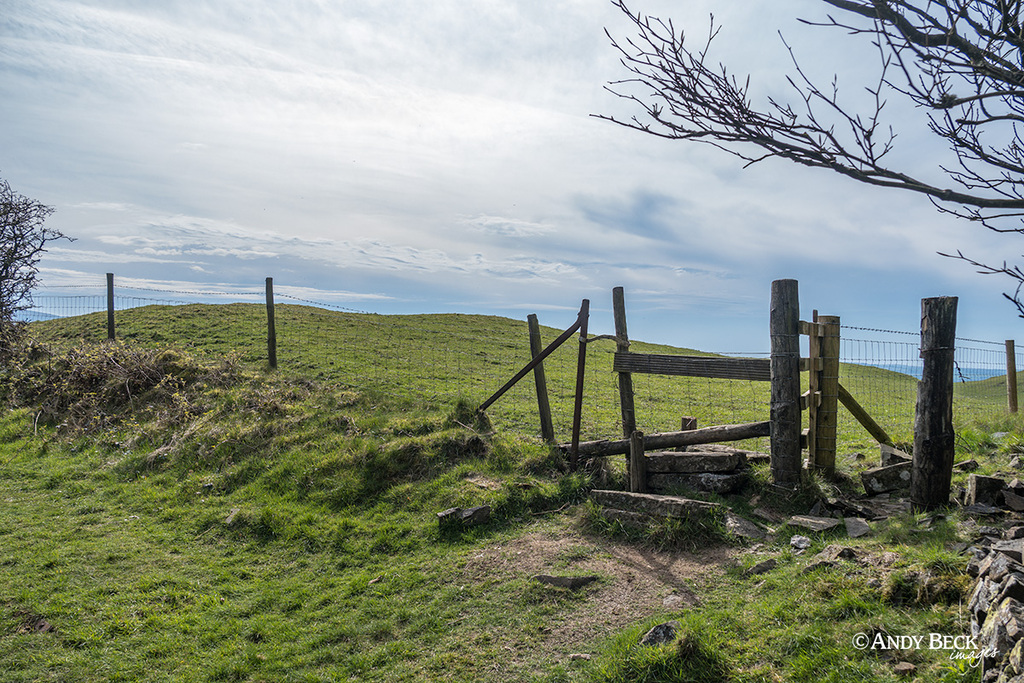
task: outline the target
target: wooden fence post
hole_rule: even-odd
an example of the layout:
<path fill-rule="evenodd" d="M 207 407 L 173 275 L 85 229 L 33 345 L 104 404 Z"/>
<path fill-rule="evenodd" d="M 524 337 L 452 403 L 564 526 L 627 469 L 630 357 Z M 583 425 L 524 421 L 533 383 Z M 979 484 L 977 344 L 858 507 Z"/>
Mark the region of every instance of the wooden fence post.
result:
<path fill-rule="evenodd" d="M 640 431 L 634 431 L 630 437 L 630 458 L 629 475 L 630 491 L 636 493 L 647 493 L 646 463 L 644 448 L 644 434 Z"/>
<path fill-rule="evenodd" d="M 114 296 L 114 273 L 106 273 L 107 299 L 107 334 L 108 340 L 115 340 Z"/>
<path fill-rule="evenodd" d="M 633 386 L 630 372 L 618 372 L 618 382 L 623 435 L 626 438 L 630 438 L 636 427 Z M 620 353 L 628 353 L 629 345 L 623 287 L 617 287 L 612 290 L 614 326 L 615 324 L 616 350 Z"/>
<path fill-rule="evenodd" d="M 797 488 L 801 481 L 801 452 L 800 448 L 801 420 L 799 398 L 800 394 L 799 307 L 798 284 L 796 280 L 786 279 L 773 281 L 771 291 L 770 328 L 771 348 L 770 368 L 771 372 L 771 402 L 770 406 L 771 438 L 770 454 L 773 482 L 776 486 L 792 489 Z"/>
<path fill-rule="evenodd" d="M 818 324 L 818 310 L 812 310 L 811 324 L 807 326 L 801 325 L 801 333 L 808 336 L 808 377 L 807 408 L 808 417 L 807 422 L 806 439 L 807 461 L 811 467 L 815 466 L 816 460 L 817 430 L 821 391 L 821 364 L 815 360 L 821 358 L 821 329 Z"/>
<path fill-rule="evenodd" d="M 1008 409 L 1010 413 L 1018 413 L 1017 369 L 1016 371 L 1015 348 L 1015 340 L 1005 340 L 1006 355 L 1007 381 L 1007 395 Z"/>
<path fill-rule="evenodd" d="M 586 357 L 587 338 L 589 314 L 589 299 L 583 299 L 579 315 L 579 343 L 576 388 L 573 419 L 571 462 L 571 470 L 576 471 L 578 463 L 578 449 L 580 436 Z"/>
<path fill-rule="evenodd" d="M 277 369 L 276 330 L 274 304 L 273 277 L 266 277 L 266 284 L 267 331 L 268 330 L 267 342 L 268 348 L 268 360 L 270 368 Z"/>
<path fill-rule="evenodd" d="M 922 378 L 919 383 L 916 409 L 911 487 L 911 502 L 915 509 L 928 510 L 948 505 L 954 456 L 955 436 L 952 420 L 954 352 L 957 305 L 957 297 L 938 297 L 922 299 L 921 341 L 921 355 L 924 360 Z"/>
<path fill-rule="evenodd" d="M 534 367 L 534 373 L 542 438 L 549 443 L 553 443 L 555 440 L 545 373 L 542 362 Z M 539 323 L 536 314 L 529 314 L 528 319 L 529 335 L 532 359 L 538 357 L 543 350 Z"/>
<path fill-rule="evenodd" d="M 816 409 L 814 434 L 815 438 L 813 463 L 815 467 L 829 477 L 833 476 L 835 472 L 839 394 L 840 320 L 839 316 L 820 316 L 817 321 L 821 327 L 822 335 L 819 342 L 819 354 L 822 360 L 822 369 L 819 375 L 818 389 L 821 395 L 821 400 Z"/>

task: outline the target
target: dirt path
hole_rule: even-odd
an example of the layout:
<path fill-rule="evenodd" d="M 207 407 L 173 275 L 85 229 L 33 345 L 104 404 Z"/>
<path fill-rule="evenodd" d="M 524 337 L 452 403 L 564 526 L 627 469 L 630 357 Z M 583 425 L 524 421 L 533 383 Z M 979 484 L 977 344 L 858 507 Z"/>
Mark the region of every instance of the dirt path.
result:
<path fill-rule="evenodd" d="M 722 573 L 723 567 L 738 551 L 733 547 L 715 547 L 693 553 L 644 549 L 626 543 L 584 536 L 574 529 L 564 529 L 529 533 L 498 545 L 489 545 L 470 556 L 464 571 L 468 579 L 514 579 L 542 574 L 578 576 L 591 574 L 599 576 L 600 580 L 583 589 L 585 596 L 578 607 L 555 617 L 541 645 L 548 661 L 566 661 L 572 653 L 594 654 L 597 645 L 606 637 L 655 615 L 676 612 L 699 603 L 703 587 Z M 512 675 L 526 660 L 537 657 L 537 653 L 518 652 L 502 669 Z"/>

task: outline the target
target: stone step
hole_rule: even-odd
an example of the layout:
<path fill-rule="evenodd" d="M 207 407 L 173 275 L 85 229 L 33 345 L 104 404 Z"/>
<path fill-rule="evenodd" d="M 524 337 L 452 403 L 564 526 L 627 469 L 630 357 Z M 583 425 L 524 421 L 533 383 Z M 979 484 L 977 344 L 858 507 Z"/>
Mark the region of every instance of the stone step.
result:
<path fill-rule="evenodd" d="M 653 452 L 645 454 L 647 472 L 659 474 L 664 473 L 680 474 L 703 473 L 730 473 L 746 466 L 746 455 L 741 452 L 685 451 L 687 452 Z"/>
<path fill-rule="evenodd" d="M 604 490 L 591 490 L 590 497 L 596 504 L 609 508 L 663 517 L 680 518 L 686 518 L 694 514 L 703 514 L 722 507 L 718 504 L 672 496 Z"/>

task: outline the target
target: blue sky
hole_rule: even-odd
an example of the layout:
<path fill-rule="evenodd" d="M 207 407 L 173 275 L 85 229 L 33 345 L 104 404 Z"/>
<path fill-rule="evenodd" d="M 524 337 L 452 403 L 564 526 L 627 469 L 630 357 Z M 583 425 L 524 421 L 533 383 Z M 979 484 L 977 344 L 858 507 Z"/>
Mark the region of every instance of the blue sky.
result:
<path fill-rule="evenodd" d="M 522 318 L 535 311 L 546 325 L 566 327 L 583 297 L 592 299 L 592 330 L 609 331 L 611 287 L 625 286 L 632 337 L 717 351 L 765 351 L 770 281 L 780 278 L 800 279 L 803 318 L 815 308 L 855 326 L 915 330 L 922 296 L 959 295 L 961 336 L 995 340 L 1024 337 L 1021 322 L 1000 294 L 1011 284 L 935 254 L 958 249 L 995 264 L 1018 258 L 1020 236 L 999 236 L 938 214 L 925 199 L 875 188 L 775 160 L 743 170 L 739 161 L 707 146 L 658 140 L 592 117 L 636 113 L 602 87 L 626 75 L 603 31 L 628 37 L 629 21 L 604 0 L 341 0 L 162 0 L 5 0 L 0 20 L 0 172 L 16 190 L 56 208 L 50 223 L 78 240 L 54 246 L 42 263 L 44 287 L 101 282 L 109 270 L 124 284 L 162 288 L 258 289 L 269 275 L 282 291 L 369 311 L 487 313 Z M 752 95 L 784 92 L 788 56 L 775 30 L 781 30 L 814 74 L 827 79 L 839 69 L 841 91 L 856 99 L 871 72 L 871 53 L 843 35 L 797 24 L 796 17 L 822 18 L 820 2 L 730 3 L 635 0 L 633 9 L 673 19 L 696 37 L 706 32 L 710 11 L 725 28 L 713 57 L 752 77 Z M 900 134 L 896 154 L 915 171 L 934 179 L 944 151 L 912 124 Z M 920 113 L 892 106 L 896 122 L 920 121 Z"/>

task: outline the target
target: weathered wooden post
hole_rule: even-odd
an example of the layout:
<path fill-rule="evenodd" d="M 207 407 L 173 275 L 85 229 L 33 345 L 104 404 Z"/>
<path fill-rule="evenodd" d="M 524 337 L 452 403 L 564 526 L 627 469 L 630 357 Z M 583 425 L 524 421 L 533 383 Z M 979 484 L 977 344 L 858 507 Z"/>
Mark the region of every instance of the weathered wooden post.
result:
<path fill-rule="evenodd" d="M 1007 395 L 1008 409 L 1010 413 L 1018 413 L 1017 369 L 1016 371 L 1015 348 L 1015 340 L 1005 340 L 1006 355 L 1007 383 Z"/>
<path fill-rule="evenodd" d="M 589 299 L 583 299 L 578 319 L 579 325 L 579 343 L 577 373 L 573 420 L 571 459 L 571 470 L 576 471 L 578 463 L 578 454 L 582 413 L 582 407 L 585 373 L 587 338 L 589 315 Z"/>
<path fill-rule="evenodd" d="M 633 387 L 631 373 L 627 372 L 618 372 L 618 380 L 623 436 L 629 438 L 636 429 Z M 626 319 L 626 311 L 624 301 L 624 287 L 615 287 L 612 292 L 614 325 L 615 325 L 616 349 L 620 354 L 629 352 L 629 342 Z"/>
<path fill-rule="evenodd" d="M 801 454 L 800 445 L 801 419 L 799 401 L 800 389 L 799 372 L 800 362 L 799 341 L 799 310 L 798 281 L 789 279 L 773 281 L 771 291 L 770 326 L 771 348 L 770 366 L 771 388 L 770 420 L 771 424 L 771 444 L 770 451 L 773 482 L 776 486 L 792 489 L 798 488 L 801 481 Z"/>
<path fill-rule="evenodd" d="M 270 368 L 277 369 L 276 329 L 274 304 L 273 277 L 266 277 L 266 284 L 267 331 L 268 330 L 267 342 L 268 348 L 268 360 Z"/>
<path fill-rule="evenodd" d="M 819 343 L 819 355 L 822 360 L 822 368 L 819 375 L 818 389 L 822 395 L 815 414 L 815 425 L 814 466 L 830 478 L 835 472 L 839 394 L 840 320 L 839 316 L 820 316 L 817 321 L 823 331 Z"/>
<path fill-rule="evenodd" d="M 634 431 L 630 437 L 630 454 L 629 473 L 630 491 L 636 493 L 647 493 L 646 461 L 645 458 L 644 434 L 640 431 Z"/>
<path fill-rule="evenodd" d="M 957 297 L 939 297 L 922 299 L 921 342 L 921 355 L 924 360 L 922 378 L 918 384 L 911 483 L 911 502 L 915 509 L 928 510 L 948 505 L 950 492 L 954 455 L 955 437 L 952 421 L 954 352 L 957 305 Z"/>
<path fill-rule="evenodd" d="M 553 443 L 555 440 L 545 373 L 543 363 L 539 363 L 534 368 L 534 373 L 542 438 L 549 443 Z M 539 322 L 536 314 L 529 314 L 528 319 L 529 335 L 532 358 L 537 358 L 543 351 Z"/>
<path fill-rule="evenodd" d="M 106 273 L 107 301 L 107 334 L 108 340 L 115 340 L 114 296 L 114 273 Z"/>

